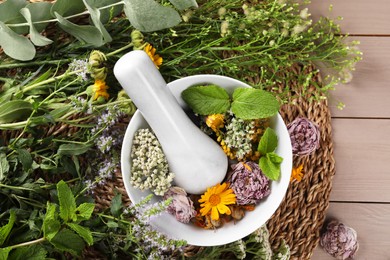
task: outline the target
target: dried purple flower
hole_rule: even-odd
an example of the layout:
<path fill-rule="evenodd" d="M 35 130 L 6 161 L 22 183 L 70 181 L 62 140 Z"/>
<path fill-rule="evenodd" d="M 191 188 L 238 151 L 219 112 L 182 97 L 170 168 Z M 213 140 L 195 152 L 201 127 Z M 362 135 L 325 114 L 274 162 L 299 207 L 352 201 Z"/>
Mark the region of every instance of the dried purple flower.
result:
<path fill-rule="evenodd" d="M 172 203 L 167 207 L 167 211 L 171 214 L 175 216 L 177 220 L 183 223 L 189 223 L 190 219 L 196 216 L 196 211 L 194 208 L 192 200 L 188 197 L 187 198 L 187 194 L 185 190 L 179 187 L 175 186 L 176 187 L 171 187 L 164 195 L 164 199 L 172 198 Z"/>
<path fill-rule="evenodd" d="M 306 118 L 302 117 L 297 117 L 294 121 L 287 125 L 287 127 L 290 137 L 292 145 L 292 150 L 293 154 L 298 155 L 307 155 L 312 153 L 319 147 L 320 137 L 320 131 L 318 125 Z"/>
<path fill-rule="evenodd" d="M 262 172 L 257 163 L 253 162 L 240 162 L 231 166 L 232 170 L 228 175 L 228 182 L 230 182 L 230 187 L 234 192 L 236 196 L 236 201 L 238 205 L 254 204 L 258 202 L 270 194 L 269 180 Z"/>
<path fill-rule="evenodd" d="M 326 230 L 322 235 L 320 241 L 321 246 L 323 247 L 325 251 L 334 257 L 338 259 L 344 259 L 353 258 L 358 249 L 359 245 L 357 239 L 357 234 L 355 230 L 343 224 L 336 220 L 332 220 L 334 221 L 329 222 L 326 228 Z"/>

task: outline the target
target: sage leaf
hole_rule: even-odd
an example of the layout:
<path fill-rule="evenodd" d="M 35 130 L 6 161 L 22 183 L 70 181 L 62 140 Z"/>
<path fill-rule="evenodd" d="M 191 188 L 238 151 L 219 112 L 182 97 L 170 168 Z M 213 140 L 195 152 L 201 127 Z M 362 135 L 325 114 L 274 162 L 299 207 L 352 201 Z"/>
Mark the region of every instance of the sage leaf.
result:
<path fill-rule="evenodd" d="M 16 249 L 10 254 L 9 259 L 16 260 L 27 260 L 25 259 L 32 260 L 45 260 L 47 255 L 47 252 L 43 246 L 39 245 L 30 245 L 32 246 L 28 246 L 20 247 Z"/>
<path fill-rule="evenodd" d="M 279 179 L 280 175 L 280 164 L 282 163 L 283 159 L 283 158 L 274 153 L 267 153 L 266 155 L 261 157 L 259 162 L 259 166 L 265 176 L 272 180 L 276 181 Z"/>
<path fill-rule="evenodd" d="M 28 2 L 24 0 L 11 0 L 0 3 L 0 21 L 1 21 L 7 24 L 14 24 L 23 23 L 26 21 L 23 17 L 19 12 L 19 10 L 26 6 Z M 21 27 L 12 27 L 13 31 L 19 34 L 24 34 L 28 32 L 28 26 L 23 26 Z"/>
<path fill-rule="evenodd" d="M 0 46 L 4 49 L 5 54 L 17 60 L 25 61 L 33 59 L 36 53 L 34 45 L 27 38 L 20 35 L 8 28 L 4 23 L 0 21 Z"/>
<path fill-rule="evenodd" d="M 71 3 L 67 0 L 57 0 L 55 2 L 51 8 L 50 12 L 53 17 L 55 17 L 57 12 L 60 16 L 65 16 L 77 14 L 82 12 L 86 9 L 84 5 L 83 0 L 72 0 Z"/>
<path fill-rule="evenodd" d="M 76 205 L 74 196 L 71 190 L 67 184 L 62 180 L 61 181 L 57 183 L 57 187 L 59 203 L 60 207 L 60 217 L 66 222 L 77 219 L 77 217 L 75 213 L 76 211 Z"/>
<path fill-rule="evenodd" d="M 88 151 L 92 145 L 88 144 L 63 144 L 59 146 L 57 154 L 60 155 L 80 155 Z"/>
<path fill-rule="evenodd" d="M 100 12 L 97 8 L 93 7 L 88 4 L 87 0 L 83 0 L 83 1 L 89 12 L 93 23 L 97 29 L 98 29 L 101 34 L 103 38 L 104 43 L 111 42 L 112 40 L 111 36 L 109 34 L 102 23 L 100 19 Z"/>
<path fill-rule="evenodd" d="M 9 165 L 9 161 L 8 163 L 7 157 L 5 153 L 0 153 L 0 182 L 4 179 L 9 171 L 10 166 Z M 0 241 L 1 242 L 1 239 Z M 1 243 L 0 244 L 1 246 Z"/>
<path fill-rule="evenodd" d="M 19 12 L 23 15 L 30 27 L 30 28 L 29 32 L 31 41 L 37 46 L 44 46 L 49 44 L 53 42 L 53 41 L 41 35 L 35 27 L 32 20 L 32 16 L 30 10 L 27 8 L 22 8 Z"/>
<path fill-rule="evenodd" d="M 271 117 L 277 113 L 279 109 L 279 103 L 276 98 L 269 92 L 263 90 L 251 88 L 237 88 L 233 93 L 232 112 L 239 118 L 247 120 L 263 118 Z"/>
<path fill-rule="evenodd" d="M 278 144 L 278 138 L 274 130 L 273 129 L 268 127 L 265 131 L 259 142 L 258 147 L 258 151 L 262 154 L 264 155 L 268 153 L 274 152 Z"/>
<path fill-rule="evenodd" d="M 18 156 L 18 160 L 22 163 L 23 169 L 25 171 L 27 171 L 31 168 L 33 161 L 31 154 L 25 149 L 17 149 Z"/>
<path fill-rule="evenodd" d="M 123 206 L 122 203 L 122 195 L 119 193 L 114 196 L 114 197 L 111 201 L 110 211 L 112 214 L 112 215 L 116 217 L 120 215 L 120 211 Z"/>
<path fill-rule="evenodd" d="M 85 246 L 85 244 L 82 238 L 78 235 L 72 231 L 68 229 L 62 229 L 62 230 L 58 232 L 56 236 L 50 241 L 57 249 L 68 252 L 74 255 L 80 255 Z"/>
<path fill-rule="evenodd" d="M 225 89 L 215 85 L 209 85 L 207 86 L 192 86 L 188 88 L 181 93 L 181 96 L 184 100 L 194 112 L 200 115 L 207 115 L 221 113 L 225 113 L 229 109 L 230 105 L 230 99 L 228 94 Z"/>
<path fill-rule="evenodd" d="M 79 205 L 76 210 L 77 218 L 78 221 L 86 220 L 90 219 L 94 210 L 95 206 L 95 204 L 91 203 L 83 203 Z"/>
<path fill-rule="evenodd" d="M 197 2 L 194 0 L 169 0 L 178 10 L 182 10 L 187 9 L 191 7 L 196 7 L 197 9 L 198 5 Z"/>
<path fill-rule="evenodd" d="M 67 223 L 68 226 L 74 231 L 82 238 L 83 238 L 85 242 L 89 245 L 92 245 L 93 243 L 93 239 L 91 231 L 87 228 L 74 223 Z"/>
<path fill-rule="evenodd" d="M 43 223 L 42 227 L 44 235 L 45 238 L 49 241 L 51 241 L 61 228 L 61 224 L 58 219 L 57 214 L 57 208 L 55 204 L 52 204 L 48 202 L 47 204 L 45 217 Z"/>
<path fill-rule="evenodd" d="M 177 11 L 170 7 L 164 6 L 159 4 L 153 0 L 124 0 L 124 11 L 131 24 L 137 29 L 144 32 L 158 31 L 159 30 L 172 27 L 180 23 L 181 22 L 181 18 Z"/>
<path fill-rule="evenodd" d="M 98 47 L 104 44 L 103 38 L 101 33 L 96 27 L 89 25 L 78 25 L 68 21 L 59 14 L 55 12 L 55 15 L 59 23 L 59 26 L 66 32 L 78 39 L 79 41 L 90 44 L 96 47 Z"/>
<path fill-rule="evenodd" d="M 4 243 L 11 231 L 13 226 L 16 219 L 16 215 L 14 211 L 15 210 L 10 210 L 10 216 L 7 224 L 1 227 L 0 228 L 0 247 Z"/>

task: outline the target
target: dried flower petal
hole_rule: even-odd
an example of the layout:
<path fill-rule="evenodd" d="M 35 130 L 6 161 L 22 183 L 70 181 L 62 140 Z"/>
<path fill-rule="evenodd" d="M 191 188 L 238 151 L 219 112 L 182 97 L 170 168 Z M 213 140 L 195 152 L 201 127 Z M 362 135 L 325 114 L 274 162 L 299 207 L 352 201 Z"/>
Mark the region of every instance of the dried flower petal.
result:
<path fill-rule="evenodd" d="M 179 187 L 175 186 L 176 187 L 171 187 L 164 195 L 164 199 L 172 198 L 172 203 L 167 207 L 167 211 L 171 214 L 175 216 L 177 220 L 183 223 L 189 223 L 192 218 L 196 216 L 196 211 L 193 204 L 192 200 L 188 197 L 186 191 L 183 189 Z"/>
<path fill-rule="evenodd" d="M 336 220 L 333 220 L 327 225 L 325 233 L 322 234 L 320 241 L 321 246 L 323 247 L 325 251 L 334 257 L 338 259 L 345 259 L 354 257 L 358 249 L 359 245 L 357 239 L 357 234 L 355 230 L 343 224 Z"/>
<path fill-rule="evenodd" d="M 292 145 L 292 150 L 293 154 L 298 155 L 308 155 L 312 153 L 319 148 L 320 136 L 320 131 L 318 125 L 306 118 L 298 117 L 292 122 L 287 126 L 288 132 L 289 132 Z"/>

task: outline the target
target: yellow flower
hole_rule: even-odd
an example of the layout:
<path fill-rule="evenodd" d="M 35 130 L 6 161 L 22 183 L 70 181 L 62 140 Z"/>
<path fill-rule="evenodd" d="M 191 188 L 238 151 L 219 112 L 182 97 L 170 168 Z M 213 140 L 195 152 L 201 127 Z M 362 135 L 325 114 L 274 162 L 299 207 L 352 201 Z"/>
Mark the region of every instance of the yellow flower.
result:
<path fill-rule="evenodd" d="M 290 178 L 290 181 L 294 180 L 294 179 L 298 181 L 299 183 L 302 179 L 303 175 L 302 171 L 303 169 L 303 164 L 301 164 L 301 165 L 297 167 L 292 169 L 292 174 Z"/>
<path fill-rule="evenodd" d="M 107 93 L 107 89 L 110 88 L 106 85 L 105 81 L 101 80 L 95 80 L 95 82 L 93 88 L 94 95 L 93 100 L 95 100 L 99 98 L 99 97 L 103 97 L 107 100 L 109 98 L 109 94 Z"/>
<path fill-rule="evenodd" d="M 213 115 L 208 115 L 206 118 L 206 122 L 207 126 L 211 128 L 214 132 L 218 132 L 217 131 L 224 126 L 224 115 L 222 114 L 211 114 Z"/>
<path fill-rule="evenodd" d="M 198 200 L 201 204 L 202 202 L 200 212 L 203 217 L 211 211 L 211 220 L 219 220 L 219 214 L 224 214 L 231 215 L 231 210 L 225 205 L 235 204 L 236 200 L 236 197 L 232 190 L 226 182 L 222 184 L 218 184 L 212 187 L 207 189 L 207 191 L 200 197 L 202 198 Z"/>
<path fill-rule="evenodd" d="M 152 45 L 148 43 L 144 48 L 144 50 L 148 55 L 156 66 L 158 68 L 162 63 L 164 59 L 157 54 L 155 54 L 156 50 Z"/>

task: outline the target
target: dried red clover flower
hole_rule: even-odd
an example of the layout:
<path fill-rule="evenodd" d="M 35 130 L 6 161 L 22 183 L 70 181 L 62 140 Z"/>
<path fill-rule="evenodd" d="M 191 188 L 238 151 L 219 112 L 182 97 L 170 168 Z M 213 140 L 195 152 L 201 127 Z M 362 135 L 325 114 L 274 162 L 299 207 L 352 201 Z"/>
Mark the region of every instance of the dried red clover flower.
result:
<path fill-rule="evenodd" d="M 322 235 L 320 241 L 321 246 L 323 247 L 325 251 L 334 257 L 338 259 L 344 259 L 353 258 L 359 247 L 357 239 L 357 234 L 355 230 L 341 223 L 336 220 L 333 220 L 327 225 L 326 230 Z"/>
<path fill-rule="evenodd" d="M 194 208 L 192 200 L 188 197 L 186 192 L 184 189 L 174 186 L 176 187 L 171 187 L 164 195 L 164 199 L 167 199 L 172 198 L 172 200 L 171 204 L 167 207 L 167 211 L 171 214 L 175 216 L 177 220 L 183 223 L 189 223 L 191 219 L 192 218 L 196 216 L 196 211 Z"/>
<path fill-rule="evenodd" d="M 287 125 L 287 127 L 290 137 L 292 146 L 292 150 L 293 154 L 298 155 L 308 155 L 312 153 L 319 148 L 320 138 L 320 131 L 318 125 L 306 118 L 302 117 L 297 117 L 294 121 Z"/>
<path fill-rule="evenodd" d="M 270 194 L 269 180 L 262 172 L 259 167 L 257 163 L 253 162 L 240 162 L 231 166 L 232 170 L 228 173 L 228 182 L 230 182 L 230 187 L 234 192 L 236 196 L 236 203 L 239 205 L 255 204 Z"/>

